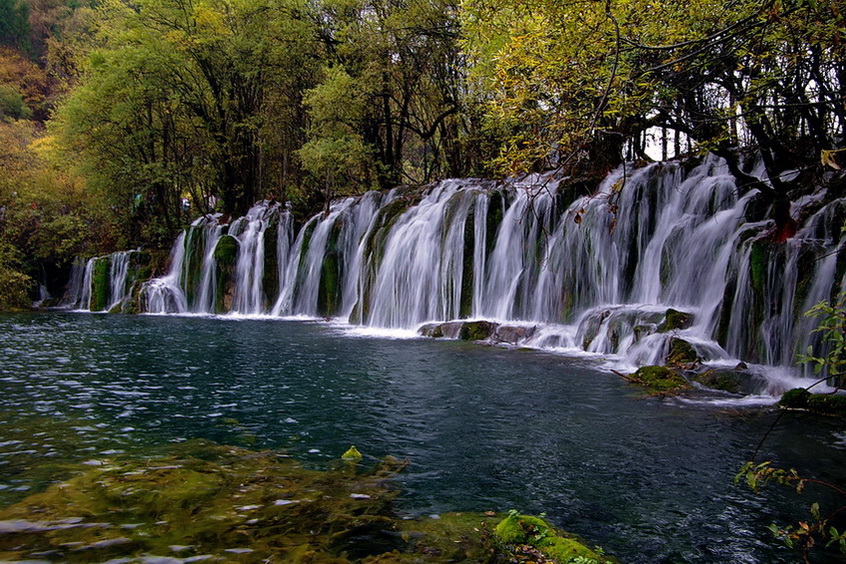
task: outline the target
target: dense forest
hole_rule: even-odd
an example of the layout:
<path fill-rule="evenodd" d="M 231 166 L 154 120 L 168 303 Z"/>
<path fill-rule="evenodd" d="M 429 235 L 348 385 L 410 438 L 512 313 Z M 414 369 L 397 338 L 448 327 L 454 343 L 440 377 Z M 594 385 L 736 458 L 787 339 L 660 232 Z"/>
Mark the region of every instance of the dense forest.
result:
<path fill-rule="evenodd" d="M 211 211 L 241 215 L 259 198 L 290 202 L 303 214 L 317 210 L 336 197 L 454 177 L 493 177 L 552 169 L 562 176 L 598 178 L 623 163 L 715 153 L 725 159 L 740 185 L 754 184 L 770 203 L 768 212 L 785 238 L 790 236 L 789 202 L 825 183 L 838 189 L 846 120 L 846 0 L 688 0 L 592 0 L 516 2 L 512 0 L 101 0 L 0 0 L 0 308 L 25 308 L 36 295 L 37 282 L 65 277 L 74 257 L 140 246 L 165 249 L 189 219 Z M 766 174 L 751 175 L 749 162 L 758 159 Z"/>

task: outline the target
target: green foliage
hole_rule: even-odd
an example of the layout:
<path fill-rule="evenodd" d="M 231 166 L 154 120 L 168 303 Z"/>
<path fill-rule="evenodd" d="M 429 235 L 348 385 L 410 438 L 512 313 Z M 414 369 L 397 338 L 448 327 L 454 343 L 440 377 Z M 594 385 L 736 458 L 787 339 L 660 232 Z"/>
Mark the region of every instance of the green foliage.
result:
<path fill-rule="evenodd" d="M 34 123 L 20 120 L 6 123 L 0 122 L 0 167 L 4 171 L 0 178 L 0 246 L 7 250 L 0 261 L 3 270 L 4 294 L 15 295 L 14 299 L 1 300 L 0 309 L 28 307 L 34 297 L 23 298 L 35 287 L 30 279 L 46 275 L 48 284 L 53 284 L 54 290 L 68 280 L 66 271 L 76 256 L 99 254 L 110 249 L 113 243 L 111 225 L 100 203 L 92 199 L 82 188 L 78 178 L 47 162 L 42 155 L 43 146 L 49 142 L 49 138 L 41 137 Z"/>
<path fill-rule="evenodd" d="M 5 121 L 21 119 L 30 119 L 33 115 L 29 107 L 25 104 L 21 95 L 14 87 L 7 85 L 0 85 L 0 120 Z"/>
<path fill-rule="evenodd" d="M 809 562 L 809 555 L 813 547 L 823 544 L 827 547 L 837 545 L 841 552 L 846 553 L 846 531 L 839 531 L 834 527 L 829 525 L 830 520 L 843 508 L 835 509 L 829 516 L 823 516 L 819 502 L 813 502 L 809 508 L 811 519 L 793 525 L 782 527 L 776 524 L 770 524 L 769 529 L 775 537 L 785 543 L 788 547 L 801 550 L 805 562 Z M 795 469 L 786 470 L 774 467 L 769 460 L 758 464 L 750 461 L 744 464 L 735 478 L 735 483 L 742 482 L 754 492 L 758 492 L 770 484 L 776 484 L 793 488 L 797 494 L 803 493 L 808 485 L 822 486 L 830 500 L 833 494 L 841 498 L 846 495 L 846 491 L 834 484 L 820 480 L 800 476 Z"/>
<path fill-rule="evenodd" d="M 29 13 L 29 9 L 27 3 L 21 0 L 0 0 L 0 44 L 20 48 L 26 50 L 29 46 L 29 42 L 30 28 L 28 19 Z"/>
<path fill-rule="evenodd" d="M 17 251 L 7 243 L 0 239 L 0 311 L 4 311 L 28 309 L 31 304 L 28 294 L 33 284 L 29 276 L 20 271 L 20 264 Z"/>
<path fill-rule="evenodd" d="M 730 150 L 744 136 L 761 151 L 776 192 L 783 187 L 778 174 L 801 163 L 819 168 L 819 152 L 837 146 L 846 111 L 837 97 L 843 86 L 842 2 L 801 2 L 695 0 L 688 2 L 633 0 L 614 2 L 562 2 L 554 0 L 469 0 L 463 4 L 464 44 L 472 63 L 478 90 L 487 103 L 487 123 L 506 137 L 497 165 L 507 171 L 556 166 L 568 169 L 588 164 L 598 169 L 618 164 L 623 158 L 624 142 L 629 141 L 630 157 L 644 156 L 644 135 L 652 130 L 673 132 L 725 157 L 738 178 L 751 181 L 739 168 L 737 155 Z"/>
<path fill-rule="evenodd" d="M 809 317 L 821 318 L 820 324 L 814 331 L 822 336 L 824 354 L 815 357 L 813 347 L 808 347 L 806 355 L 800 356 L 800 362 L 813 364 L 815 374 L 823 374 L 841 383 L 846 377 L 846 294 L 841 294 L 835 303 L 821 302 L 810 309 L 805 315 Z"/>
<path fill-rule="evenodd" d="M 325 80 L 307 92 L 304 101 L 310 115 L 309 140 L 298 152 L 304 167 L 326 190 L 326 199 L 330 199 L 336 191 L 341 194 L 357 193 L 356 184 L 367 188 L 368 178 L 373 178 L 375 164 L 362 136 L 362 132 L 366 98 L 360 84 L 341 67 L 327 68 Z M 339 190 L 335 187 L 339 185 L 347 187 Z"/>

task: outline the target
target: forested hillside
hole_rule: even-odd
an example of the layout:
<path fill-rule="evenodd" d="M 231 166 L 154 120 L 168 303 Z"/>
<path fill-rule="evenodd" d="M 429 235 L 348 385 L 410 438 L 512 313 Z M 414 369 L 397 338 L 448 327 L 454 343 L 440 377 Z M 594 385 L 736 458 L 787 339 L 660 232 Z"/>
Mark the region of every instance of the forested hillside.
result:
<path fill-rule="evenodd" d="M 241 215 L 259 198 L 287 201 L 303 214 L 328 206 L 332 198 L 405 184 L 423 184 L 448 177 L 493 176 L 552 169 L 575 177 L 600 177 L 625 162 L 714 153 L 725 159 L 741 185 L 753 184 L 767 196 L 769 212 L 786 239 L 790 234 L 789 202 L 825 183 L 837 187 L 846 118 L 846 1 L 788 0 L 597 1 L 427 0 L 159 0 L 80 2 L 73 0 L 0 0 L 0 308 L 25 307 L 37 295 L 36 281 L 52 283 L 65 275 L 73 257 L 140 246 L 164 249 L 189 219 L 210 211 Z M 765 174 L 752 175 L 749 166 L 757 158 Z"/>

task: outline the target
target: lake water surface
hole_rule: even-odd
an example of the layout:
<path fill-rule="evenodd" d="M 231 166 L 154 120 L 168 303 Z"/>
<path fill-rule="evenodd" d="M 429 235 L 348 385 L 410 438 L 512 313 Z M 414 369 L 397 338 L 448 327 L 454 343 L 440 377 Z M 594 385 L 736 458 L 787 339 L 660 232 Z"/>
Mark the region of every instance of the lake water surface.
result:
<path fill-rule="evenodd" d="M 282 449 L 318 468 L 337 458 L 354 443 L 370 462 L 389 454 L 412 461 L 401 479 L 400 511 L 417 517 L 458 510 L 545 512 L 552 522 L 601 546 L 624 562 L 795 562 L 799 556 L 773 542 L 766 526 L 807 517 L 807 506 L 829 494 L 810 490 L 802 496 L 770 489 L 762 497 L 732 483 L 732 478 L 778 415 L 775 410 L 642 397 L 640 391 L 602 368 L 597 360 L 455 342 L 354 335 L 347 327 L 319 322 L 283 320 L 51 313 L 0 315 L 0 504 L 7 505 L 102 458 L 142 455 L 167 444 L 199 438 L 260 449 Z M 840 422 L 799 414 L 785 414 L 768 437 L 760 456 L 840 484 L 846 483 L 846 435 Z"/>

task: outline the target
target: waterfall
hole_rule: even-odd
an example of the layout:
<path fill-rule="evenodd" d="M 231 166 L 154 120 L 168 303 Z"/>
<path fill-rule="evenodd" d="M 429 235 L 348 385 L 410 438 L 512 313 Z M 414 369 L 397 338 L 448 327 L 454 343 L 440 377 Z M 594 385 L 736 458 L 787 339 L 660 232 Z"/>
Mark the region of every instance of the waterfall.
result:
<path fill-rule="evenodd" d="M 111 254 L 88 259 L 83 267 L 81 260 L 74 261 L 64 297 L 59 304 L 59 308 L 95 311 L 120 311 L 124 303 L 130 299 L 133 286 L 135 281 L 131 266 L 134 257 L 140 253 L 136 250 L 115 252 Z"/>
<path fill-rule="evenodd" d="M 116 306 L 120 305 L 127 297 L 129 289 L 129 281 L 128 276 L 131 251 L 123 251 L 112 254 L 109 259 L 110 266 L 109 271 L 110 290 L 109 295 L 109 305 L 107 309 L 110 310 Z"/>
<path fill-rule="evenodd" d="M 536 174 L 508 182 L 449 180 L 423 188 L 403 188 L 334 201 L 328 210 L 298 223 L 288 207 L 261 201 L 244 216 L 225 225 L 219 216 L 201 217 L 175 240 L 168 274 L 148 282 L 143 289 L 144 311 L 162 313 L 226 313 L 347 318 L 350 323 L 389 328 L 413 328 L 427 322 L 480 318 L 524 327 L 507 340 L 532 346 L 577 348 L 618 358 L 630 366 L 661 362 L 675 339 L 685 339 L 706 362 L 739 360 L 787 366 L 808 346 L 822 350 L 815 320 L 801 315 L 820 300 L 831 299 L 846 285 L 846 245 L 840 231 L 846 204 L 820 193 L 796 202 L 791 214 L 800 224 L 796 236 L 778 243 L 758 190 L 739 191 L 723 160 L 710 156 L 691 169 L 677 163 L 658 163 L 634 170 L 622 167 L 612 173 L 591 194 L 566 179 Z M 96 259 L 75 267 L 66 301 L 76 307 L 89 308 Z M 126 286 L 115 285 L 126 265 L 112 258 L 112 301 L 126 295 Z M 681 316 L 682 324 L 669 323 L 673 315 Z"/>
<path fill-rule="evenodd" d="M 186 233 L 182 232 L 178 237 L 171 252 L 170 260 L 171 264 L 168 274 L 160 278 L 155 278 L 147 282 L 142 289 L 142 300 L 144 311 L 150 313 L 184 313 L 188 311 L 188 304 L 180 283 L 185 256 L 185 249 Z"/>

